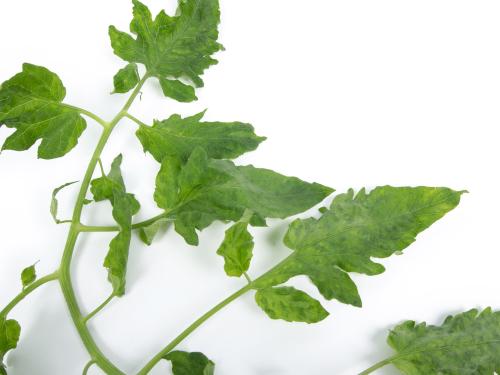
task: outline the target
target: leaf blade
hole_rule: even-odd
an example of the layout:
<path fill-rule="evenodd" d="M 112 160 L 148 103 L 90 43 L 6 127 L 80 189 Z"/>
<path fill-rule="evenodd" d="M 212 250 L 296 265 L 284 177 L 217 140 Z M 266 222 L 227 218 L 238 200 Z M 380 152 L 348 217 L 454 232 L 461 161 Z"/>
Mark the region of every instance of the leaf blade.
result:
<path fill-rule="evenodd" d="M 291 287 L 272 287 L 258 290 L 255 295 L 255 301 L 271 319 L 281 319 L 290 322 L 295 322 L 316 323 L 325 319 L 329 314 L 319 302 L 304 292 Z"/>
<path fill-rule="evenodd" d="M 169 16 L 163 10 L 153 19 L 152 14 L 146 6 L 137 0 L 133 0 L 133 17 L 130 27 L 130 31 L 135 34 L 135 38 L 128 34 L 117 30 L 114 26 L 110 26 L 109 33 L 112 47 L 116 55 L 129 62 L 145 64 L 149 75 L 163 79 L 172 78 L 176 79 L 187 78 L 197 87 L 203 86 L 201 76 L 207 68 L 217 63 L 211 56 L 224 48 L 217 42 L 218 36 L 218 26 L 220 19 L 219 4 L 218 0 L 184 0 L 179 2 L 176 16 Z"/>
<path fill-rule="evenodd" d="M 384 258 L 402 250 L 413 242 L 418 234 L 458 205 L 462 192 L 444 188 L 417 187 L 413 188 L 398 188 L 385 186 L 374 189 L 369 195 L 363 190 L 355 196 L 352 190 L 345 194 L 338 195 L 333 201 L 329 209 L 323 209 L 321 219 L 311 218 L 292 222 L 284 239 L 285 244 L 294 251 L 284 262 L 255 282 L 256 288 L 264 288 L 281 284 L 298 275 L 307 275 L 326 299 L 334 299 L 356 306 L 361 306 L 361 301 L 356 287 L 347 273 L 352 272 L 374 275 L 384 272 L 384 266 L 374 262 L 371 258 Z"/>
<path fill-rule="evenodd" d="M 0 125 L 4 124 L 8 127 L 16 129 L 4 142 L 1 150 L 8 150 L 23 151 L 31 148 L 36 141 L 42 139 L 38 149 L 38 157 L 44 159 L 51 159 L 63 156 L 75 147 L 80 136 L 86 128 L 86 122 L 75 109 L 62 103 L 66 94 L 66 89 L 57 75 L 43 67 L 25 63 L 21 72 L 5 82 L 0 87 Z"/>
<path fill-rule="evenodd" d="M 137 66 L 135 63 L 129 63 L 123 68 L 119 70 L 113 79 L 114 89 L 113 93 L 126 93 L 133 89 L 139 83 L 140 79 Z"/>
<path fill-rule="evenodd" d="M 215 368 L 215 364 L 210 360 L 203 354 L 198 352 L 194 352 L 190 353 L 181 351 L 174 351 L 167 354 L 164 358 L 167 360 L 172 362 L 172 370 L 174 375 L 213 375 Z"/>
<path fill-rule="evenodd" d="M 475 309 L 452 316 L 448 316 L 440 327 L 422 323 L 418 324 L 414 321 L 407 321 L 400 324 L 391 331 L 388 337 L 388 344 L 398 353 L 389 361 L 405 374 L 420 375 L 435 373 L 444 374 L 491 374 L 500 371 L 500 312 L 493 312 L 489 307 L 481 312 Z"/>
<path fill-rule="evenodd" d="M 253 236 L 248 232 L 248 221 L 241 221 L 236 223 L 226 230 L 224 239 L 216 253 L 224 258 L 224 270 L 228 276 L 241 277 L 249 268 L 253 253 L 252 253 L 254 246 Z"/>
<path fill-rule="evenodd" d="M 254 132 L 254 128 L 249 124 L 237 122 L 207 122 L 201 121 L 204 115 L 204 111 L 193 116 L 182 118 L 178 115 L 173 115 L 164 121 L 156 121 L 152 127 L 140 126 L 136 134 L 145 151 L 150 153 L 160 164 L 167 157 L 175 158 L 185 161 L 197 147 L 203 148 L 210 158 L 221 159 L 233 159 L 247 152 L 255 150 L 265 138 L 257 136 Z"/>
<path fill-rule="evenodd" d="M 0 316 L 0 373 L 7 374 L 6 367 L 3 361 L 7 353 L 12 350 L 16 348 L 20 337 L 21 332 L 21 328 L 18 322 L 14 320 L 7 320 L 5 316 Z"/>
<path fill-rule="evenodd" d="M 118 234 L 114 237 L 110 243 L 109 250 L 105 258 L 103 265 L 108 271 L 108 279 L 112 286 L 114 295 L 119 297 L 125 295 L 126 283 L 126 276 L 132 228 L 132 217 L 140 210 L 140 204 L 135 198 L 133 194 L 127 193 L 121 172 L 122 155 L 118 155 L 112 163 L 111 169 L 108 175 L 95 179 L 91 183 L 91 191 L 96 202 L 105 200 L 109 200 L 113 207 L 112 214 L 120 229 Z"/>

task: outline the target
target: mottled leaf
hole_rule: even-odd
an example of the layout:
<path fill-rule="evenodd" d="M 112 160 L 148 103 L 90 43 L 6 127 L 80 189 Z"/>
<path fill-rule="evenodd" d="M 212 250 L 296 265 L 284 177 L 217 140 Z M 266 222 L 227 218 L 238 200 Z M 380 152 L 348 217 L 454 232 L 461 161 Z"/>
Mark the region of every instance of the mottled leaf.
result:
<path fill-rule="evenodd" d="M 257 303 L 271 319 L 280 319 L 291 322 L 297 322 L 316 323 L 326 318 L 329 314 L 319 302 L 304 292 L 291 287 L 274 287 L 261 289 L 256 292 L 255 299 Z"/>
<path fill-rule="evenodd" d="M 177 80 L 172 80 L 160 78 L 160 84 L 163 92 L 166 97 L 172 98 L 180 102 L 191 102 L 197 100 L 194 87 L 185 84 Z"/>
<path fill-rule="evenodd" d="M 430 374 L 451 375 L 471 375 L 475 374 L 490 375 L 500 372 L 500 312 L 493 312 L 489 308 L 480 313 L 475 309 L 446 318 L 441 326 L 428 325 L 423 323 L 418 324 L 413 321 L 407 321 L 394 328 L 388 336 L 388 343 L 396 351 L 395 355 L 387 360 L 386 364 L 393 363 L 403 374 L 412 375 L 426 375 Z"/>
<path fill-rule="evenodd" d="M 129 63 L 127 66 L 119 70 L 117 74 L 115 75 L 113 80 L 114 82 L 114 93 L 125 93 L 133 89 L 137 85 L 140 80 L 137 65 L 134 63 Z"/>
<path fill-rule="evenodd" d="M 6 320 L 5 316 L 0 316 L 0 374 L 7 374 L 6 368 L 4 362 L 5 355 L 11 350 L 16 348 L 20 337 L 21 328 L 18 322 L 14 320 Z"/>
<path fill-rule="evenodd" d="M 218 0 L 180 0 L 176 16 L 169 16 L 163 10 L 153 19 L 152 14 L 146 6 L 137 0 L 133 0 L 133 19 L 130 25 L 130 30 L 135 36 L 122 32 L 111 26 L 109 32 L 113 49 L 116 55 L 129 62 L 145 64 L 149 75 L 162 79 L 175 78 L 187 78 L 197 86 L 204 86 L 201 77 L 205 69 L 218 62 L 210 56 L 223 48 L 217 41 L 220 16 Z"/>
<path fill-rule="evenodd" d="M 462 193 L 446 188 L 416 187 L 394 187 L 386 186 L 377 188 L 368 194 L 362 189 L 355 197 L 352 189 L 346 194 L 338 195 L 333 201 L 329 210 L 324 210 L 320 219 L 311 218 L 292 222 L 285 237 L 285 244 L 295 251 L 285 261 L 255 282 L 256 289 L 278 285 L 297 275 L 307 275 L 326 299 L 336 299 L 344 303 L 361 306 L 361 302 L 356 286 L 346 272 L 356 272 L 371 275 L 381 274 L 385 267 L 375 262 L 371 258 L 384 258 L 403 250 L 412 243 L 417 235 L 458 205 Z"/>
<path fill-rule="evenodd" d="M 293 177 L 287 177 L 266 169 L 261 169 L 250 166 L 235 166 L 231 161 L 208 159 L 204 149 L 197 148 L 192 154 L 187 162 L 178 170 L 172 167 L 163 167 L 157 182 L 156 201 L 160 207 L 168 211 L 175 220 L 175 229 L 190 244 L 196 245 L 198 241 L 196 230 L 202 230 L 216 220 L 229 221 L 238 221 L 247 209 L 252 211 L 253 215 L 250 221 L 251 225 L 265 225 L 265 218 L 284 218 L 304 211 L 320 202 L 334 190 L 316 183 L 310 184 Z M 162 171 L 166 174 L 178 174 L 175 178 L 161 177 Z M 170 186 L 175 181 L 178 186 Z M 168 200 L 165 192 L 169 192 Z"/>
<path fill-rule="evenodd" d="M 57 195 L 60 191 L 66 187 L 76 183 L 79 181 L 74 181 L 72 182 L 66 183 L 60 186 L 53 190 L 51 201 L 50 210 L 51 215 L 53 218 L 56 224 L 58 224 L 62 223 L 62 221 L 58 219 L 57 215 L 58 211 L 58 204 Z"/>
<path fill-rule="evenodd" d="M 37 279 L 36 268 L 35 269 L 36 264 L 36 263 L 24 269 L 21 274 L 21 279 L 23 287 L 24 288 L 28 286 L 33 283 Z"/>
<path fill-rule="evenodd" d="M 113 207 L 112 215 L 119 226 L 120 230 L 116 237 L 111 240 L 109 251 L 104 261 L 104 265 L 108 270 L 108 278 L 113 287 L 114 294 L 121 297 L 125 292 L 127 264 L 131 237 L 132 223 L 132 216 L 136 214 L 140 208 L 139 202 L 135 199 L 134 195 L 127 193 L 125 187 L 120 168 L 122 160 L 122 156 L 120 155 L 113 161 L 109 175 L 94 179 L 91 184 L 91 192 L 93 193 L 95 201 L 109 200 Z"/>
<path fill-rule="evenodd" d="M 186 352 L 178 351 L 173 351 L 166 355 L 165 359 L 172 362 L 172 371 L 174 375 L 214 375 L 215 364 L 207 358 L 204 354 L 197 352 L 190 353 Z"/>
<path fill-rule="evenodd" d="M 253 237 L 248 230 L 248 221 L 244 220 L 236 223 L 226 230 L 224 239 L 216 253 L 224 257 L 224 269 L 227 275 L 230 276 L 240 277 L 244 272 L 248 271 L 253 254 L 252 252 L 254 245 Z"/>
<path fill-rule="evenodd" d="M 152 127 L 140 126 L 136 133 L 145 150 L 150 153 L 160 164 L 167 156 L 182 160 L 186 160 L 191 154 L 195 148 L 200 147 L 204 149 L 210 158 L 221 159 L 233 159 L 245 153 L 256 149 L 265 138 L 256 135 L 251 125 L 238 122 L 202 122 L 204 111 L 191 117 L 182 118 L 178 115 L 173 115 L 166 120 L 156 121 Z"/>
<path fill-rule="evenodd" d="M 17 129 L 14 133 L 8 137 L 3 145 L 1 150 L 15 150 L 20 151 L 29 149 L 38 139 L 42 140 L 38 149 L 38 158 L 51 159 L 63 156 L 76 146 L 78 139 L 86 127 L 86 122 L 75 109 L 62 103 L 66 94 L 66 90 L 58 76 L 45 68 L 25 63 L 23 67 L 23 71 L 2 84 L 0 88 L 0 125 L 4 124 L 8 127 Z"/>

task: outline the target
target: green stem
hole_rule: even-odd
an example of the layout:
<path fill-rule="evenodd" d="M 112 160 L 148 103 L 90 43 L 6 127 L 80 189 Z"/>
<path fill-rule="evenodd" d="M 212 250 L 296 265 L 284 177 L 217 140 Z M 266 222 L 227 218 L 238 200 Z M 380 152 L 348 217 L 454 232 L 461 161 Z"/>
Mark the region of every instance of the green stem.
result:
<path fill-rule="evenodd" d="M 102 177 L 105 177 L 106 173 L 105 174 L 104 168 L 102 163 L 101 158 L 98 159 L 98 163 L 101 173 Z"/>
<path fill-rule="evenodd" d="M 125 375 L 117 367 L 113 365 L 101 351 L 95 342 L 84 322 L 75 294 L 71 279 L 71 263 L 77 239 L 80 232 L 80 222 L 85 198 L 97 164 L 103 150 L 114 128 L 123 117 L 128 110 L 139 93 L 144 83 L 149 76 L 146 74 L 139 83 L 122 109 L 114 118 L 110 123 L 103 123 L 104 130 L 88 165 L 75 205 L 72 218 L 72 223 L 69 231 L 60 266 L 60 285 L 68 307 L 71 317 L 79 335 L 91 358 L 101 369 L 109 375 Z"/>
<path fill-rule="evenodd" d="M 145 375 L 149 373 L 154 367 L 160 361 L 181 342 L 194 331 L 206 321 L 226 306 L 232 302 L 252 289 L 253 285 L 249 284 L 243 288 L 239 290 L 218 304 L 198 319 L 187 328 L 172 341 L 162 350 L 153 358 L 149 361 L 137 375 Z"/>
<path fill-rule="evenodd" d="M 243 274 L 248 283 L 250 284 L 252 283 L 252 279 L 250 277 L 247 272 L 244 272 Z"/>
<path fill-rule="evenodd" d="M 270 274 L 292 260 L 295 253 L 292 253 L 287 257 L 256 279 L 250 282 L 243 288 L 239 290 L 218 304 L 197 320 L 192 324 L 178 336 L 153 358 L 149 361 L 141 371 L 136 375 L 147 375 L 159 361 L 160 361 L 182 341 L 207 320 L 227 305 L 252 289 L 258 289 L 266 286 L 265 278 Z"/>
<path fill-rule="evenodd" d="M 379 362 L 367 369 L 358 374 L 359 375 L 366 375 L 370 374 L 383 367 L 391 363 L 393 359 L 392 357 L 390 358 L 389 358 Z"/>
<path fill-rule="evenodd" d="M 101 126 L 105 127 L 109 124 L 106 121 L 97 115 L 85 109 L 74 106 L 68 104 L 62 103 L 61 105 L 68 108 L 72 109 L 92 119 L 101 125 Z"/>
<path fill-rule="evenodd" d="M 37 280 L 23 289 L 23 291 L 16 296 L 1 312 L 0 310 L 0 316 L 6 317 L 15 306 L 19 303 L 27 296 L 35 290 L 41 286 L 51 281 L 57 280 L 59 276 L 58 272 L 54 272 Z"/>
<path fill-rule="evenodd" d="M 112 293 L 106 300 L 90 313 L 83 319 L 83 321 L 85 324 L 96 315 L 106 307 L 114 298 L 116 296 L 115 293 Z"/>
<path fill-rule="evenodd" d="M 91 226 L 80 224 L 79 229 L 80 232 L 113 232 L 120 231 L 120 228 L 117 226 Z M 149 219 L 132 225 L 132 229 L 134 230 L 149 226 L 157 221 L 168 217 L 169 212 L 165 212 L 155 216 Z"/>
<path fill-rule="evenodd" d="M 87 375 L 89 370 L 91 366 L 95 364 L 95 361 L 91 360 L 92 361 L 89 361 L 86 365 L 83 370 L 82 375 Z"/>
<path fill-rule="evenodd" d="M 126 115 L 124 116 L 128 118 L 140 126 L 148 127 L 150 126 L 146 124 L 135 117 L 129 113 L 125 114 Z"/>

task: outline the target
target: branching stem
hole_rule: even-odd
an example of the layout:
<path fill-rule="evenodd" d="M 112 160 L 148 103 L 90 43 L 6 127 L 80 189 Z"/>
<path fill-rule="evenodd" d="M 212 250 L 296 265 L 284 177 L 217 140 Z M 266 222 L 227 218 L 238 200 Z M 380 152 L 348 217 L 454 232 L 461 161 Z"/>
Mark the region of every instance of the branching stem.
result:
<path fill-rule="evenodd" d="M 101 311 L 116 297 L 115 293 L 112 293 L 106 300 L 90 313 L 83 319 L 83 321 L 86 325 L 90 319 L 91 319 L 95 316 Z"/>
<path fill-rule="evenodd" d="M 59 276 L 58 272 L 54 272 L 37 280 L 23 289 L 23 291 L 16 296 L 1 312 L 0 310 L 0 316 L 6 317 L 14 307 L 26 297 L 41 286 L 51 281 L 57 280 Z"/>
<path fill-rule="evenodd" d="M 101 125 L 101 126 L 105 127 L 109 124 L 106 121 L 97 115 L 87 110 L 71 105 L 65 103 L 61 103 L 62 106 L 75 110 L 83 115 L 84 115 L 92 119 Z"/>
<path fill-rule="evenodd" d="M 291 260 L 295 253 L 293 253 L 285 258 L 269 270 L 253 281 L 249 282 L 247 285 L 225 299 L 203 315 L 181 333 L 162 350 L 149 361 L 137 375 L 147 375 L 154 367 L 160 361 L 180 343 L 207 320 L 232 302 L 245 294 L 251 290 L 262 288 L 262 281 L 275 270 L 278 269 Z"/>
<path fill-rule="evenodd" d="M 148 127 L 150 126 L 146 124 L 129 113 L 126 113 L 125 116 L 140 126 Z"/>
<path fill-rule="evenodd" d="M 168 345 L 146 364 L 142 370 L 136 375 L 147 375 L 154 367 L 160 361 L 180 343 L 188 336 L 206 321 L 229 304 L 252 289 L 253 285 L 252 284 L 248 284 L 218 304 L 199 318 L 174 339 Z"/>
<path fill-rule="evenodd" d="M 75 205 L 72 218 L 72 223 L 69 231 L 60 266 L 60 285 L 68 307 L 71 317 L 81 339 L 92 359 L 101 369 L 109 375 L 124 375 L 101 351 L 95 342 L 88 329 L 82 316 L 75 294 L 71 278 L 71 263 L 75 247 L 80 231 L 80 221 L 86 195 L 95 170 L 103 150 L 114 128 L 126 114 L 135 99 L 139 93 L 145 81 L 150 77 L 147 73 L 141 80 L 134 90 L 122 109 L 110 123 L 94 118 L 103 126 L 104 130 L 88 165 Z"/>
<path fill-rule="evenodd" d="M 86 365 L 83 370 L 82 375 L 87 375 L 89 370 L 91 366 L 95 364 L 95 361 L 91 360 L 92 361 L 89 361 Z"/>
<path fill-rule="evenodd" d="M 121 229 L 117 226 L 91 226 L 80 224 L 77 229 L 81 232 L 116 232 Z M 141 222 L 132 225 L 132 229 L 135 230 L 143 228 L 148 226 L 154 223 L 159 220 L 167 218 L 169 213 L 165 212 L 155 216 L 151 218 Z"/>

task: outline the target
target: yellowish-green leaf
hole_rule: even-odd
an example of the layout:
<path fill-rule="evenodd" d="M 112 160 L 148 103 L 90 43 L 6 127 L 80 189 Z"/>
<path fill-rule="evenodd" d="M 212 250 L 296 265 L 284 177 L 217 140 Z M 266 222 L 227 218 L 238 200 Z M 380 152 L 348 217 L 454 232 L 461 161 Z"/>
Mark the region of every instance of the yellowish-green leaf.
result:
<path fill-rule="evenodd" d="M 412 243 L 417 235 L 458 205 L 462 192 L 456 191 L 446 188 L 418 187 L 398 187 L 385 186 L 376 188 L 368 194 L 363 189 L 355 196 L 352 190 L 345 194 L 338 195 L 333 201 L 329 209 L 323 211 L 321 218 L 297 219 L 291 224 L 285 238 L 285 244 L 294 251 L 285 261 L 255 282 L 257 289 L 281 284 L 298 275 L 307 275 L 326 299 L 336 299 L 344 303 L 361 306 L 361 301 L 355 285 L 347 273 L 354 272 L 374 275 L 382 273 L 385 269 L 382 265 L 374 262 L 372 258 L 384 258 L 401 251 Z"/>
<path fill-rule="evenodd" d="M 113 81 L 114 81 L 114 93 L 125 93 L 133 89 L 137 85 L 140 80 L 137 65 L 134 63 L 130 63 L 118 71 L 118 72 L 114 77 Z"/>
<path fill-rule="evenodd" d="M 169 224 L 170 224 L 170 220 L 166 219 L 159 219 L 153 223 L 140 229 L 139 232 L 139 236 L 142 241 L 149 246 L 151 245 L 158 232 L 164 229 L 168 228 Z"/>
<path fill-rule="evenodd" d="M 178 80 L 174 80 L 162 78 L 160 78 L 160 84 L 163 92 L 166 97 L 172 98 L 180 102 L 191 102 L 197 100 L 194 87 L 187 85 L 183 83 Z"/>
<path fill-rule="evenodd" d="M 329 314 L 319 302 L 304 292 L 291 287 L 273 287 L 271 288 L 265 288 L 257 291 L 255 297 L 257 303 L 271 319 L 280 319 L 292 322 L 297 322 L 316 323 L 326 318 Z"/>
<path fill-rule="evenodd" d="M 493 312 L 489 307 L 481 312 L 475 309 L 452 316 L 448 316 L 440 327 L 412 321 L 403 322 L 390 331 L 387 342 L 396 351 L 395 355 L 381 362 L 361 374 L 368 374 L 383 366 L 391 364 L 397 367 L 405 375 L 427 375 L 431 374 L 454 375 L 493 375 L 500 372 L 500 312 Z"/>
<path fill-rule="evenodd" d="M 4 316 L 0 316 L 0 374 L 7 374 L 6 368 L 4 362 L 5 355 L 11 350 L 16 349 L 20 336 L 21 328 L 18 322 L 14 320 L 7 320 Z"/>
<path fill-rule="evenodd" d="M 248 271 L 253 254 L 252 252 L 254 245 L 253 237 L 248 230 L 248 221 L 241 221 L 236 223 L 226 230 L 224 239 L 216 253 L 224 257 L 224 270 L 228 276 L 240 277 L 244 273 Z"/>
<path fill-rule="evenodd" d="M 214 375 L 215 364 L 210 360 L 202 353 L 196 352 L 191 353 L 179 351 L 173 351 L 166 355 L 165 359 L 172 362 L 172 371 L 174 375 Z"/>
<path fill-rule="evenodd" d="M 24 269 L 21 274 L 21 279 L 23 287 L 24 288 L 28 286 L 33 283 L 37 279 L 36 268 L 36 263 Z"/>

